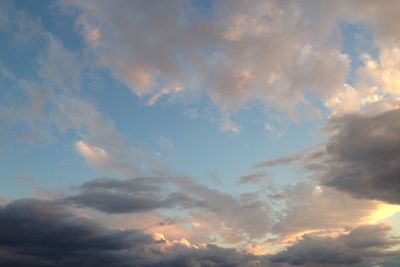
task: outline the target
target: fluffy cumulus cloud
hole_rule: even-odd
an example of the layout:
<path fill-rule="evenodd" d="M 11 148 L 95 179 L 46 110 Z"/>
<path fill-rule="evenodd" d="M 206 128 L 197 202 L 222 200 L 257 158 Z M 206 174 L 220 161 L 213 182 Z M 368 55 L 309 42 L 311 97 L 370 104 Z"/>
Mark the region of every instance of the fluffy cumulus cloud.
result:
<path fill-rule="evenodd" d="M 162 2 L 152 3 L 145 1 L 111 3 L 107 1 L 93 2 L 64 1 L 64 8 L 77 8 L 79 13 L 78 21 L 88 45 L 95 54 L 99 64 L 108 68 L 138 95 L 149 97 L 149 103 L 154 104 L 161 96 L 178 93 L 199 86 L 207 88 L 208 96 L 223 112 L 239 107 L 252 99 L 256 99 L 281 111 L 288 112 L 293 119 L 298 119 L 296 111 L 298 105 L 307 103 L 305 93 L 314 92 L 325 98 L 334 94 L 343 87 L 349 67 L 349 59 L 337 47 L 324 45 L 330 34 L 315 34 L 313 27 L 318 19 L 310 15 L 306 4 L 275 1 L 245 3 L 240 1 L 226 3 L 214 2 L 205 13 L 195 4 L 182 1 Z M 227 120 L 223 120 L 223 129 L 228 128 Z"/>

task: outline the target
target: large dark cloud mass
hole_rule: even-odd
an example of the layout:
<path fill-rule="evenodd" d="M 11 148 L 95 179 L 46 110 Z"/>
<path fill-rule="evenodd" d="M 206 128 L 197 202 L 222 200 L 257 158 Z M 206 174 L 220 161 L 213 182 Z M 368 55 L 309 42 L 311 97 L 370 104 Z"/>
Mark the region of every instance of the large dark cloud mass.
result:
<path fill-rule="evenodd" d="M 253 266 L 258 262 L 257 257 L 230 249 L 225 249 L 212 245 L 199 249 L 190 248 L 177 244 L 165 251 L 160 248 L 163 242 L 153 240 L 150 236 L 137 231 L 110 230 L 94 222 L 76 215 L 71 208 L 51 202 L 35 200 L 18 200 L 0 208 L 0 266 L 15 267 L 19 266 L 32 267 L 55 266 L 59 267 L 82 266 L 87 267 L 136 266 Z"/>
<path fill-rule="evenodd" d="M 7 205 L 0 209 L 0 266 L 106 266 L 127 266 L 130 253 L 137 254 L 136 262 L 140 262 L 145 253 L 144 248 L 153 242 L 150 237 L 135 231 L 114 231 L 108 230 L 97 224 L 76 216 L 66 207 L 49 202 L 33 200 L 20 200 Z"/>
<path fill-rule="evenodd" d="M 334 187 L 351 193 L 356 196 L 382 200 L 393 203 L 400 203 L 400 108 L 375 115 L 369 115 L 355 114 L 342 117 L 331 121 L 327 128 L 336 132 L 329 141 L 326 149 L 327 157 L 325 161 L 323 172 L 324 183 Z"/>
<path fill-rule="evenodd" d="M 365 114 L 353 114 L 332 119 L 327 126 L 327 130 L 334 133 L 328 142 L 326 148 L 326 152 L 317 173 L 325 184 L 350 193 L 355 196 L 386 201 L 392 203 L 400 203 L 400 109 L 396 109 L 378 114 L 371 115 Z"/>
<path fill-rule="evenodd" d="M 12 202 L 0 208 L 0 266 L 15 267 L 41 267 L 45 266 L 64 267 L 76 266 L 91 267 L 137 267 L 181 267 L 224 267 L 289 266 L 293 265 L 318 266 L 325 264 L 331 264 L 335 266 L 358 264 L 369 264 L 377 259 L 390 264 L 399 256 L 394 252 L 390 253 L 385 250 L 399 243 L 397 240 L 388 236 L 389 227 L 385 225 L 369 225 L 356 228 L 346 234 L 335 237 L 329 237 L 307 236 L 285 250 L 273 256 L 256 256 L 232 249 L 222 248 L 215 245 L 208 245 L 198 248 L 190 247 L 176 243 L 165 247 L 167 241 L 154 239 L 148 235 L 136 230 L 112 230 L 79 215 L 74 208 L 53 202 L 30 199 L 25 199 Z"/>
<path fill-rule="evenodd" d="M 256 166 L 261 167 L 270 167 L 281 164 L 288 164 L 299 163 L 307 169 L 311 171 L 313 176 L 323 184 L 351 194 L 356 197 L 381 200 L 386 202 L 400 204 L 400 108 L 388 111 L 373 113 L 364 112 L 349 114 L 331 118 L 327 125 L 326 129 L 331 135 L 325 146 L 261 163 Z"/>

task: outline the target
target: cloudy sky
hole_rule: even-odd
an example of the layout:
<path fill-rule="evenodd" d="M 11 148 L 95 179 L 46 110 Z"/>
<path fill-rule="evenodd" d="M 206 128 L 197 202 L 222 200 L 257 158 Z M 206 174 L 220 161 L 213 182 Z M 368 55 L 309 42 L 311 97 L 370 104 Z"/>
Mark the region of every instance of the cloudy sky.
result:
<path fill-rule="evenodd" d="M 400 263 L 400 15 L 400 0 L 307 1 L 249 0 L 218 1 L 206 0 L 20 1 L 2 0 L 0 4 L 0 265 L 11 267 L 71 267 L 136 267 L 205 267 L 222 266 L 263 267 L 320 266 L 395 267 Z"/>

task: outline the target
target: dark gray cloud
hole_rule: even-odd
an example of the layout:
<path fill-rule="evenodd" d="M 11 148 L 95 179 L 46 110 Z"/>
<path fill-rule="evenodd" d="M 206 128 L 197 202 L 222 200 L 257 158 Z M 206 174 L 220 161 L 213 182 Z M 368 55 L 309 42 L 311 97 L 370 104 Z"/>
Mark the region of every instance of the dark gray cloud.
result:
<path fill-rule="evenodd" d="M 99 179 L 85 183 L 78 188 L 80 190 L 77 195 L 66 198 L 66 200 L 77 204 L 90 207 L 109 213 L 145 212 L 156 209 L 187 208 L 205 205 L 202 201 L 183 192 L 169 192 L 161 187 L 157 182 L 158 180 L 162 185 L 168 181 L 166 180 L 154 178 L 122 180 L 108 179 Z"/>
<path fill-rule="evenodd" d="M 129 266 L 124 259 L 130 253 L 136 253 L 139 261 L 144 253 L 144 245 L 153 243 L 151 238 L 139 232 L 131 231 L 116 231 L 108 230 L 97 224 L 76 216 L 66 207 L 50 202 L 34 200 L 19 200 L 0 208 L 0 266 L 110 266 L 119 263 L 114 266 Z"/>
<path fill-rule="evenodd" d="M 258 194 L 254 194 L 251 198 L 243 196 L 235 196 L 212 189 L 184 177 L 168 177 L 164 178 L 150 177 L 139 178 L 123 180 L 111 179 L 97 179 L 83 184 L 77 188 L 78 190 L 77 194 L 64 198 L 62 201 L 96 209 L 108 213 L 119 213 L 142 212 L 158 209 L 179 209 L 186 212 L 193 218 L 207 218 L 208 223 L 214 227 L 210 231 L 217 231 L 230 227 L 229 235 L 238 237 L 244 234 L 252 238 L 258 238 L 266 234 L 268 230 L 270 221 L 269 207 L 260 197 Z"/>
<path fill-rule="evenodd" d="M 116 266 L 127 267 L 177 267 L 181 266 L 192 267 L 255 267 L 304 265 L 305 266 L 320 266 L 324 264 L 334 264 L 331 266 L 348 265 L 359 263 L 371 263 L 377 260 L 384 266 L 393 266 L 399 255 L 396 251 L 389 252 L 385 250 L 399 243 L 397 240 L 388 236 L 389 227 L 385 225 L 369 225 L 356 228 L 346 234 L 336 237 L 321 237 L 308 235 L 284 251 L 272 256 L 257 256 L 213 245 L 197 248 L 188 247 L 181 244 L 174 244 L 167 248 L 162 248 L 166 241 L 157 241 L 148 235 L 136 230 L 123 231 L 109 229 L 96 222 L 82 217 L 72 208 L 55 202 L 30 199 L 25 199 L 12 202 L 0 207 L 0 266 L 15 267 L 40 267 L 44 266 L 65 267 L 73 266 L 96 267 Z"/>
<path fill-rule="evenodd" d="M 324 146 L 319 146 L 315 148 L 276 159 L 263 162 L 256 165 L 258 167 L 271 167 L 282 164 L 292 164 L 303 167 L 307 170 L 311 171 L 312 177 L 317 179 L 323 184 L 349 193 L 358 198 L 374 199 L 396 204 L 400 204 L 400 119 L 400 108 L 376 113 L 366 112 L 353 113 L 331 118 L 324 129 L 331 135 Z"/>
<path fill-rule="evenodd" d="M 177 244 L 166 250 L 159 249 L 163 242 L 153 240 L 149 235 L 136 231 L 130 231 L 110 230 L 92 221 L 77 216 L 71 208 L 53 202 L 34 200 L 18 200 L 0 208 L 0 266 L 15 267 L 19 266 L 30 267 L 55 266 L 59 267 L 84 266 L 108 267 L 113 266 L 163 266 L 167 267 L 172 266 L 258 266 L 259 260 L 256 256 L 238 252 L 233 249 L 226 249 L 211 245 L 198 249 L 190 248 Z"/>
<path fill-rule="evenodd" d="M 326 265 L 333 266 L 346 266 L 361 263 L 369 264 L 361 266 L 369 266 L 380 258 L 383 262 L 385 257 L 393 257 L 392 253 L 385 250 L 400 241 L 388 236 L 388 232 L 391 228 L 386 225 L 366 225 L 355 228 L 346 234 L 335 237 L 322 237 L 310 235 L 306 235 L 299 241 L 285 250 L 269 258 L 273 262 L 288 263 L 292 265 L 317 266 Z"/>
<path fill-rule="evenodd" d="M 324 184 L 349 192 L 355 196 L 381 200 L 393 203 L 400 203 L 400 109 L 396 109 L 378 114 L 371 115 L 359 114 L 354 114 L 332 119 L 328 124 L 327 129 L 334 133 L 328 142 L 326 149 L 326 154 L 322 163 L 322 169 L 317 173 L 321 174 Z"/>

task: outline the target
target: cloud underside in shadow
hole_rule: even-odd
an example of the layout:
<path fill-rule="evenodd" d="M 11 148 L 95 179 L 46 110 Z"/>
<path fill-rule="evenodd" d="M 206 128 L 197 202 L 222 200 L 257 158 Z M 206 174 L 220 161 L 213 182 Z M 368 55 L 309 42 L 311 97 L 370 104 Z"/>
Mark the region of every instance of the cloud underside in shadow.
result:
<path fill-rule="evenodd" d="M 334 119 L 328 124 L 327 128 L 336 132 L 330 139 L 326 147 L 325 159 L 322 163 L 321 172 L 322 182 L 327 185 L 350 193 L 357 197 L 376 199 L 392 203 L 400 204 L 400 109 L 393 110 L 371 115 L 365 114 L 353 114 Z"/>
<path fill-rule="evenodd" d="M 385 225 L 369 225 L 356 228 L 345 234 L 335 237 L 320 237 L 306 236 L 302 239 L 282 252 L 272 256 L 256 256 L 232 249 L 223 248 L 213 245 L 207 245 L 197 248 L 176 244 L 165 248 L 165 240 L 155 240 L 151 236 L 135 230 L 114 230 L 106 228 L 98 223 L 77 215 L 72 207 L 49 201 L 43 201 L 31 199 L 25 199 L 12 202 L 0 208 L 0 265 L 11 267 L 23 266 L 27 267 L 52 266 L 62 267 L 73 266 L 133 266 L 282 266 L 287 263 L 295 265 L 320 264 L 351 264 L 364 262 L 368 263 L 371 257 L 381 260 L 390 259 L 396 254 L 390 254 L 384 250 L 399 242 L 386 234 L 391 228 Z"/>
<path fill-rule="evenodd" d="M 324 128 L 330 136 L 327 142 L 321 146 L 302 152 L 256 164 L 260 168 L 269 168 L 278 165 L 298 164 L 311 172 L 311 176 L 322 184 L 348 193 L 357 198 L 373 199 L 400 205 L 400 108 L 377 112 L 357 112 L 339 116 L 333 116 Z"/>
<path fill-rule="evenodd" d="M 209 188 L 185 177 L 167 177 L 163 178 L 151 177 L 140 177 L 133 179 L 120 180 L 116 179 L 98 179 L 87 182 L 76 188 L 76 192 L 60 201 L 82 207 L 88 207 L 109 214 L 136 213 L 148 212 L 154 210 L 178 210 L 191 217 L 208 218 L 208 225 L 214 225 L 219 229 L 229 227 L 229 232 L 237 238 L 244 236 L 251 238 L 262 236 L 268 231 L 269 221 L 269 207 L 260 198 L 259 194 L 251 194 L 235 196 Z"/>
<path fill-rule="evenodd" d="M 24 266 L 28 267 L 51 266 L 63 267 L 76 266 L 94 266 L 98 267 L 121 266 L 237 266 L 257 260 L 255 256 L 238 252 L 232 249 L 226 249 L 211 245 L 198 249 L 190 248 L 177 244 L 165 251 L 162 248 L 164 241 L 156 241 L 149 235 L 133 230 L 125 231 L 108 229 L 95 222 L 76 216 L 68 207 L 50 202 L 34 200 L 19 200 L 0 208 L 0 265 L 9 267 Z"/>

